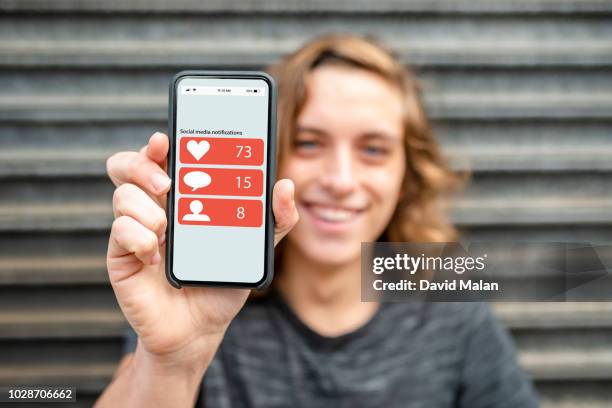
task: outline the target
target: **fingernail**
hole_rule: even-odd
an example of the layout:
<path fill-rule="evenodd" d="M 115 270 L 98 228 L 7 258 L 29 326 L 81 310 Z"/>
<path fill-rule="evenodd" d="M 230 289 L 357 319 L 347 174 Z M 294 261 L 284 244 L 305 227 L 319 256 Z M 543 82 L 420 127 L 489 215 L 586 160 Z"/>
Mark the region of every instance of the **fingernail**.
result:
<path fill-rule="evenodd" d="M 154 173 L 152 176 L 152 183 L 155 189 L 159 192 L 163 191 L 169 186 L 171 181 L 170 180 L 167 175 L 166 175 L 162 173 Z"/>
<path fill-rule="evenodd" d="M 150 264 L 153 265 L 158 264 L 161 260 L 161 256 L 158 251 L 151 259 Z"/>

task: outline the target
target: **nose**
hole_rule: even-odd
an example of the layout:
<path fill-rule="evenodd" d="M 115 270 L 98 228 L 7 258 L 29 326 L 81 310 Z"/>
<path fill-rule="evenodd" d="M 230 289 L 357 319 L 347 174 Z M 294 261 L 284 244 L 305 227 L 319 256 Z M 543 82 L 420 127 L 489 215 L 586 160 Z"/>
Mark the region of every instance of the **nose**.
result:
<path fill-rule="evenodd" d="M 329 193 L 335 196 L 344 196 L 350 194 L 356 188 L 357 182 L 354 167 L 353 158 L 349 148 L 336 148 L 326 159 L 321 178 L 321 184 Z"/>

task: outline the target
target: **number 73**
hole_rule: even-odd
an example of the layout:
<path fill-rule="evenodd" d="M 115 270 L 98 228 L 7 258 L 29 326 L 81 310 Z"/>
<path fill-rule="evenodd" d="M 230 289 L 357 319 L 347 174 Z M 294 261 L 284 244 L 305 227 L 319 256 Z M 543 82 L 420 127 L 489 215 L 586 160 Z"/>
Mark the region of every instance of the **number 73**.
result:
<path fill-rule="evenodd" d="M 238 149 L 236 157 L 240 157 L 242 153 L 244 158 L 250 158 L 252 154 L 251 150 L 251 146 L 249 145 L 243 146 L 245 145 L 236 145 L 236 146 Z"/>

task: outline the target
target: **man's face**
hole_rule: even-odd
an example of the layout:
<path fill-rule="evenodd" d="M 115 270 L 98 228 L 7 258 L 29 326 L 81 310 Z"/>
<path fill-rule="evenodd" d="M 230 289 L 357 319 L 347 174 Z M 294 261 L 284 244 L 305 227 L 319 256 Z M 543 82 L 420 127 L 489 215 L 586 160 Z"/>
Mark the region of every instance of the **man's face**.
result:
<path fill-rule="evenodd" d="M 340 264 L 353 261 L 360 257 L 360 243 L 377 239 L 388 224 L 398 201 L 406 165 L 403 144 L 402 103 L 400 92 L 377 75 L 361 69 L 338 66 L 322 66 L 312 71 L 307 82 L 307 102 L 297 120 L 296 137 L 280 171 L 280 176 L 294 180 L 296 188 L 296 204 L 301 219 L 288 236 L 289 243 L 314 262 L 325 264 Z"/>

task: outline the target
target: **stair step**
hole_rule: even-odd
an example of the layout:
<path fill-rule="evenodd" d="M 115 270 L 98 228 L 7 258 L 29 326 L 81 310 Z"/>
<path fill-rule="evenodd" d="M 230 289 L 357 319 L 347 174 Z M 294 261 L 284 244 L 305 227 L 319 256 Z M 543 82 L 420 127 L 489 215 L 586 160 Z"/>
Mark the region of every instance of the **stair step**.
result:
<path fill-rule="evenodd" d="M 59 363 L 29 366 L 21 364 L 9 365 L 3 365 L 0 369 L 0 384 L 13 385 L 38 385 L 42 384 L 47 385 L 66 385 L 75 386 L 78 392 L 101 392 L 108 384 L 116 368 L 116 362 L 100 363 L 93 364 L 85 362 L 77 364 L 63 364 Z"/>
<path fill-rule="evenodd" d="M 463 95 L 430 95 L 425 99 L 431 117 L 437 119 L 493 119 L 518 118 L 523 119 L 551 118 L 566 119 L 570 118 L 599 119 L 612 118 L 612 94 L 571 94 L 541 94 L 499 95 L 495 94 Z M 86 97 L 79 95 L 0 95 L 0 119 L 13 123 L 30 122 L 47 123 L 71 121 L 119 121 L 164 120 L 167 116 L 167 94 L 153 94 L 149 95 L 90 95 Z"/>
<path fill-rule="evenodd" d="M 16 66 L 37 68 L 46 67 L 131 67 L 154 68 L 164 67 L 175 68 L 194 68 L 227 66 L 257 68 L 271 64 L 300 45 L 302 40 L 253 42 L 247 46 L 244 42 L 234 43 L 225 41 L 204 42 L 187 39 L 179 40 L 140 41 L 125 39 L 120 42 L 97 40 L 73 40 L 53 41 L 41 39 L 36 41 L 13 41 L 0 44 L 0 66 L 11 67 Z M 463 67 L 566 66 L 580 67 L 595 66 L 607 67 L 612 65 L 609 43 L 595 39 L 583 42 L 575 41 L 547 44 L 526 44 L 480 43 L 468 40 L 462 43 L 443 41 L 436 42 L 424 40 L 419 43 L 403 44 L 392 44 L 401 62 L 418 67 Z"/>
<path fill-rule="evenodd" d="M 591 198 L 579 199 L 570 198 L 564 199 L 533 199 L 510 202 L 506 199 L 485 199 L 472 198 L 456 201 L 453 213 L 453 220 L 457 225 L 464 226 L 490 225 L 545 224 L 612 224 L 612 202 L 608 199 Z"/>
<path fill-rule="evenodd" d="M 496 150 L 469 150 L 465 148 L 458 149 L 446 148 L 445 150 L 452 160 L 452 167 L 456 169 L 468 169 L 475 172 L 495 172 L 508 171 L 512 172 L 549 171 L 567 172 L 588 171 L 598 171 L 607 172 L 612 171 L 612 150 L 602 146 L 598 148 L 589 149 L 569 148 L 549 148 L 545 151 L 539 151 L 535 148 L 530 152 L 526 152 L 524 148 L 518 149 L 504 149 L 500 147 Z"/>
<path fill-rule="evenodd" d="M 106 270 L 106 262 L 104 254 L 76 256 L 72 255 L 61 256 L 41 256 L 37 254 L 29 256 L 0 256 L 0 285 L 9 285 L 13 284 L 26 285 L 38 285 L 43 284 L 47 285 L 70 284 L 74 285 L 81 284 L 103 284 L 108 283 L 108 276 Z"/>
<path fill-rule="evenodd" d="M 110 230 L 113 220 L 112 205 L 108 203 L 88 203 L 56 203 L 48 204 L 10 205 L 0 206 L 0 231 L 30 231 L 45 230 L 62 231 L 95 230 Z"/>
<path fill-rule="evenodd" d="M 497 315 L 506 326 L 512 329 L 537 329 L 566 328 L 595 328 L 612 327 L 612 302 L 572 302 L 568 303 L 556 302 L 498 302 L 493 305 Z"/>
<path fill-rule="evenodd" d="M 584 350 L 574 351 L 566 350 L 562 352 L 555 351 L 551 352 L 538 351 L 538 352 L 519 351 L 519 361 L 528 373 L 537 381 L 550 380 L 612 380 L 612 351 L 604 350 Z"/>
<path fill-rule="evenodd" d="M 47 311 L 41 310 L 5 313 L 0 313 L 0 340 L 5 339 L 65 338 L 69 339 L 82 338 L 97 338 L 122 337 L 128 327 L 124 317 L 118 309 L 103 310 L 99 309 L 82 309 L 78 310 Z"/>
<path fill-rule="evenodd" d="M 494 2 L 483 0 L 456 0 L 451 2 L 444 0 L 415 0 L 407 2 L 400 2 L 388 0 L 374 2 L 362 0 L 344 1 L 311 0 L 307 2 L 292 0 L 258 0 L 246 2 L 238 0 L 211 0 L 204 2 L 193 0 L 166 0 L 151 2 L 144 2 L 136 0 L 126 0 L 118 2 L 96 2 L 73 0 L 65 0 L 61 1 L 45 0 L 15 2 L 10 0 L 0 0 L 0 10 L 15 12 L 33 11 L 50 13 L 54 12 L 105 13 L 132 13 L 136 12 L 157 13 L 183 13 L 191 15 L 195 13 L 315 13 L 330 12 L 355 14 L 398 13 L 402 12 L 425 13 L 479 14 L 536 13 L 556 13 L 563 14 L 586 13 L 608 13 L 612 12 L 609 2 L 598 0 L 553 0 L 545 1 L 523 0 L 498 0 Z"/>

